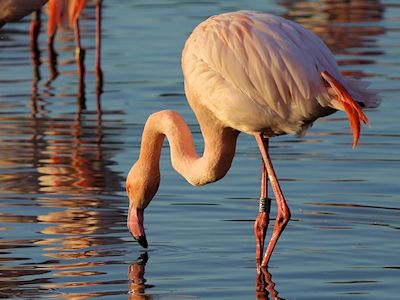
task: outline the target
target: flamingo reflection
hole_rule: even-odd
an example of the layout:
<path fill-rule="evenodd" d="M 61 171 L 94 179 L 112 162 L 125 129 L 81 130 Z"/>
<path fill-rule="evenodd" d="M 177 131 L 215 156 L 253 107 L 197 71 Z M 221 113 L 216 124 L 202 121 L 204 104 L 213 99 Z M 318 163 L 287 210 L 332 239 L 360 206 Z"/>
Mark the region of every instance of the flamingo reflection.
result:
<path fill-rule="evenodd" d="M 128 299 L 135 300 L 142 300 L 153 299 L 153 297 L 145 294 L 145 290 L 154 286 L 150 285 L 145 285 L 146 280 L 144 279 L 145 269 L 146 264 L 148 260 L 148 255 L 147 251 L 138 257 L 136 261 L 129 266 L 128 271 L 128 278 L 130 281 L 128 295 Z"/>
<path fill-rule="evenodd" d="M 283 16 L 296 21 L 317 34 L 326 43 L 333 53 L 338 54 L 360 56 L 357 58 L 346 58 L 337 60 L 339 65 L 345 65 L 372 64 L 376 62 L 370 57 L 384 54 L 383 50 L 378 48 L 375 37 L 385 33 L 385 28 L 378 23 L 383 20 L 384 12 L 384 7 L 379 0 L 372 0 L 364 1 L 360 0 L 336 1 L 321 0 L 312 2 L 295 0 L 293 1 L 282 0 L 278 2 L 288 10 Z M 347 76 L 352 76 L 360 78 L 369 76 L 361 71 L 346 70 L 341 73 Z M 368 26 L 362 25 L 368 22 Z M 372 22 L 377 25 L 371 25 Z M 347 26 L 340 26 L 343 24 Z"/>
<path fill-rule="evenodd" d="M 260 272 L 257 272 L 255 286 L 256 284 L 256 299 L 259 300 L 267 300 L 271 299 L 278 300 L 284 300 L 278 296 L 278 293 L 275 288 L 275 284 L 272 280 L 272 276 L 268 270 L 267 268 L 262 268 L 261 267 Z"/>

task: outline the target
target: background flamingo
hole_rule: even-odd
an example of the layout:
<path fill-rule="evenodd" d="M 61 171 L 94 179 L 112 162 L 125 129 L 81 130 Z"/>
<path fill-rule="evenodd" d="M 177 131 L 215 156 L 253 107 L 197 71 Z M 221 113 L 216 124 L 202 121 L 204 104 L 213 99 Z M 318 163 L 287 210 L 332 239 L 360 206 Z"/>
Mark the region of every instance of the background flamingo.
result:
<path fill-rule="evenodd" d="M 58 26 L 66 27 L 69 26 L 74 29 L 76 47 L 75 56 L 77 64 L 77 68 L 80 84 L 83 89 L 84 73 L 84 57 L 85 51 L 82 47 L 81 42 L 81 37 L 79 23 L 79 18 L 87 3 L 87 0 L 49 0 L 49 15 L 47 31 L 48 35 L 48 39 L 47 41 L 50 59 L 50 61 L 55 61 L 54 40 Z M 102 1 L 98 0 L 96 2 L 96 56 L 95 67 L 97 84 L 99 89 L 102 87 L 103 77 L 100 64 L 101 59 L 100 55 L 101 51 L 101 13 Z"/>
<path fill-rule="evenodd" d="M 368 122 L 358 103 L 366 107 L 375 107 L 379 104 L 376 92 L 366 89 L 366 84 L 360 81 L 342 77 L 332 54 L 319 38 L 298 24 L 273 15 L 247 11 L 241 11 L 215 16 L 198 25 L 186 42 L 182 57 L 182 65 L 187 99 L 199 122 L 205 145 L 203 155 L 197 155 L 189 127 L 178 113 L 173 111 L 163 111 L 152 114 L 148 119 L 144 128 L 139 158 L 128 174 L 126 187 L 130 202 L 128 217 L 129 230 L 142 246 L 147 247 L 143 223 L 143 212 L 156 193 L 160 182 L 159 160 L 164 136 L 168 139 L 171 149 L 171 159 L 174 169 L 193 185 L 202 185 L 222 179 L 228 171 L 235 153 L 236 140 L 241 131 L 255 136 L 263 160 L 261 184 L 260 210 L 254 226 L 256 241 L 256 262 L 258 267 L 267 265 L 279 237 L 290 218 L 290 212 L 282 192 L 268 153 L 269 137 L 290 133 L 303 134 L 317 118 L 331 114 L 338 110 L 346 111 L 353 133 L 353 146 L 357 146 L 361 121 Z M 278 209 L 274 230 L 264 257 L 262 257 L 265 235 L 269 220 L 270 203 L 267 194 L 268 178 L 271 183 Z"/>
<path fill-rule="evenodd" d="M 31 42 L 30 43 L 31 50 L 34 54 L 38 52 L 37 40 L 41 25 L 40 16 L 41 7 L 46 4 L 48 0 L 2 0 L 0 3 L 0 29 L 6 23 L 11 22 L 15 22 L 32 13 L 33 13 L 29 31 L 30 31 Z"/>

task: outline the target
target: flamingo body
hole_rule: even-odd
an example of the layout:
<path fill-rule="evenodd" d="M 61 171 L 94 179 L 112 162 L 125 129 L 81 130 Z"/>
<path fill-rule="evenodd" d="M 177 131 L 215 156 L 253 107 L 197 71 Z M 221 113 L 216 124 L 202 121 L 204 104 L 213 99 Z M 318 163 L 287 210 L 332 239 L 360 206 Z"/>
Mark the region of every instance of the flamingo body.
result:
<path fill-rule="evenodd" d="M 40 9 L 48 0 L 0 0 L 0 29 L 5 23 L 18 21 L 27 15 L 35 11 Z"/>
<path fill-rule="evenodd" d="M 273 15 L 248 11 L 240 11 L 212 17 L 197 26 L 187 40 L 183 49 L 182 62 L 186 95 L 199 123 L 204 140 L 204 151 L 201 156 L 196 151 L 190 130 L 180 114 L 170 110 L 153 113 L 148 119 L 144 127 L 139 157 L 127 176 L 126 187 L 129 198 L 128 227 L 134 237 L 142 246 L 148 247 L 144 229 L 144 210 L 156 194 L 160 181 L 159 161 L 164 137 L 168 139 L 171 150 L 171 160 L 173 168 L 193 185 L 202 185 L 219 180 L 228 172 L 235 153 L 236 141 L 241 131 L 255 136 L 262 158 L 260 209 L 254 225 L 256 241 L 256 263 L 258 268 L 267 266 L 278 239 L 290 219 L 290 211 L 282 192 L 269 155 L 268 139 L 275 135 L 290 133 L 302 134 L 318 118 L 339 110 L 346 111 L 353 133 L 353 147 L 358 143 L 361 122 L 367 123 L 368 119 L 360 107 L 376 107 L 379 101 L 376 91 L 368 90 L 365 82 L 342 77 L 332 53 L 317 36 L 294 22 Z M 263 258 L 262 254 L 266 231 L 269 221 L 270 199 L 266 193 L 269 180 L 277 205 L 274 230 Z"/>
<path fill-rule="evenodd" d="M 225 125 L 245 133 L 268 132 L 272 135 L 291 133 L 303 133 L 315 119 L 343 109 L 335 94 L 329 92 L 321 75 L 321 71 L 327 71 L 342 84 L 346 86 L 346 80 L 341 76 L 336 62 L 331 52 L 317 36 L 298 24 L 280 17 L 268 14 L 248 11 L 233 12 L 212 17 L 197 26 L 186 42 L 182 58 L 182 66 L 185 77 L 186 89 L 199 96 L 197 100 Z M 365 97 L 365 90 L 363 85 L 353 83 L 348 89 L 351 95 L 358 101 L 369 107 L 377 105 L 371 97 Z"/>

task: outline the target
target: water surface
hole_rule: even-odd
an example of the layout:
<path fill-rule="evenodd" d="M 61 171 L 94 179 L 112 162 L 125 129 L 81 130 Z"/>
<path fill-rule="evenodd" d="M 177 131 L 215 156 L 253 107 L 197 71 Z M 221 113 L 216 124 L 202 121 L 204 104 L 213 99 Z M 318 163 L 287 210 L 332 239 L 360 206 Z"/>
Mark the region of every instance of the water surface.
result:
<path fill-rule="evenodd" d="M 50 63 L 46 47 L 45 22 L 39 39 L 39 53 L 32 55 L 29 46 L 29 17 L 18 23 L 5 25 L 0 35 L 0 297 L 26 299 L 49 298 L 76 299 L 266 299 L 276 297 L 287 299 L 397 299 L 399 294 L 400 264 L 399 256 L 400 202 L 400 133 L 398 124 L 400 56 L 400 5 L 395 1 L 225 1 L 104 1 L 102 64 L 105 80 L 102 94 L 97 88 L 94 67 L 95 10 L 93 4 L 85 10 L 82 20 L 83 47 L 87 48 L 85 86 L 80 88 L 74 61 L 74 40 L 71 31 L 61 31 L 56 39 L 57 65 Z M 345 114 L 340 112 L 317 122 L 304 139 L 285 135 L 271 141 L 271 155 L 292 213 L 292 219 L 278 244 L 267 273 L 258 279 L 255 272 L 253 224 L 257 212 L 259 191 L 260 159 L 257 146 L 252 137 L 241 134 L 232 168 L 224 179 L 212 185 L 195 188 L 186 183 L 171 167 L 167 142 L 161 160 L 162 180 L 160 190 L 146 212 L 146 228 L 150 247 L 147 254 L 133 241 L 126 228 L 127 200 L 124 189 L 124 179 L 139 150 L 141 131 L 148 115 L 156 110 L 173 109 L 181 113 L 190 125 L 200 150 L 202 141 L 197 123 L 185 100 L 180 65 L 180 54 L 184 41 L 194 26 L 210 15 L 244 8 L 274 13 L 296 20 L 320 36 L 334 52 L 343 72 L 371 81 L 373 87 L 381 90 L 382 106 L 367 112 L 372 127 L 363 129 L 359 148 L 352 150 L 352 140 Z"/>

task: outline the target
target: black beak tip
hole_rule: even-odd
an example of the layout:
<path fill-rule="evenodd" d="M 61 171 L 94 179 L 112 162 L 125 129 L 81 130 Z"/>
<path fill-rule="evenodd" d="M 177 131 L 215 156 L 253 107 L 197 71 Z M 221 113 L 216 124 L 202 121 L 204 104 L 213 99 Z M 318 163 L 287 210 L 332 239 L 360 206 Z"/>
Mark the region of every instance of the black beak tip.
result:
<path fill-rule="evenodd" d="M 140 245 L 144 248 L 148 248 L 148 245 L 147 240 L 145 236 L 140 236 L 136 238 L 135 236 L 135 239 L 139 244 Z"/>

